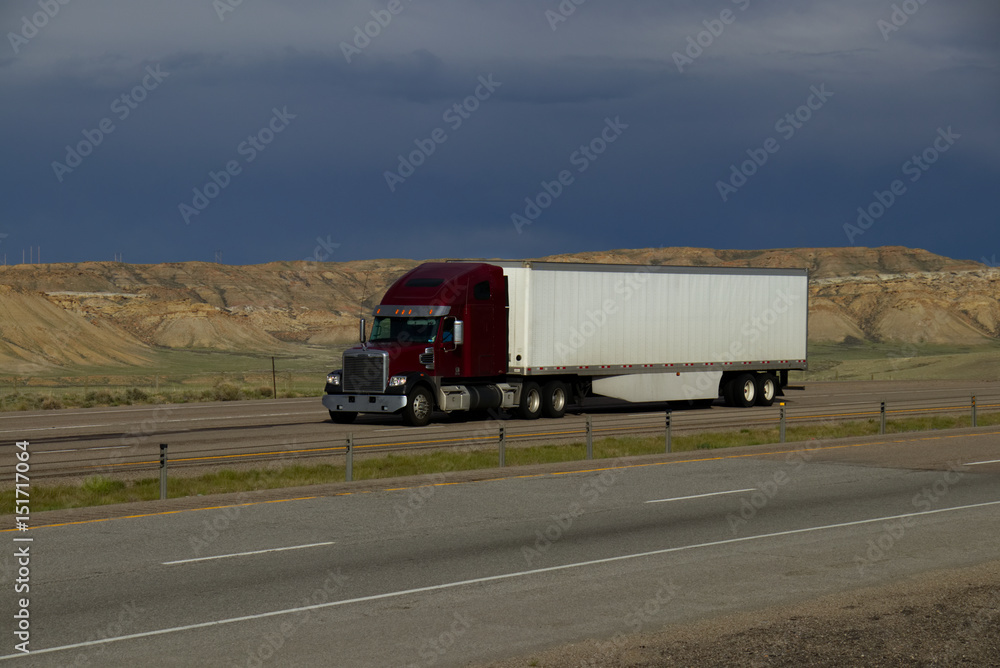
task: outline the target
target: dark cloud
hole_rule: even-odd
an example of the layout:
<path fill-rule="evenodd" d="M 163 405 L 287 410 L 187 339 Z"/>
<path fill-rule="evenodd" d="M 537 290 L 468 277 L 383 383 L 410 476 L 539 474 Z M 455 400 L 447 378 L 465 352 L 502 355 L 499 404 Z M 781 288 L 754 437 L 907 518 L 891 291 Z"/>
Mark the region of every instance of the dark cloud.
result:
<path fill-rule="evenodd" d="M 116 251 L 139 263 L 212 258 L 220 248 L 227 262 L 259 262 L 308 256 L 319 237 L 339 242 L 338 259 L 391 256 L 518 257 L 609 247 L 677 245 L 748 247 L 848 244 L 843 225 L 902 173 L 906 162 L 926 149 L 944 127 L 961 135 L 855 244 L 903 244 L 976 260 L 996 234 L 991 193 L 998 176 L 997 11 L 992 2 L 925 3 L 889 32 L 878 22 L 892 19 L 892 7 L 861 2 L 686 2 L 589 0 L 559 23 L 546 16 L 560 2 L 404 2 L 404 11 L 379 27 L 387 2 L 245 2 L 221 17 L 204 0 L 107 1 L 65 5 L 29 38 L 17 37 L 38 10 L 37 2 L 11 2 L 0 11 L 0 64 L 5 192 L 0 247 L 12 261 L 23 247 L 43 245 L 45 260 L 109 259 Z M 52 164 L 95 133 L 105 118 L 115 126 L 61 181 Z M 718 184 L 759 153 L 769 138 L 780 147 L 723 201 Z M 513 223 L 565 170 L 573 177 L 528 226 Z M 196 216 L 181 214 L 214 179 L 226 183 Z M 385 174 L 429 149 L 418 165 L 391 188 Z M 600 136 L 615 121 L 629 126 L 609 145 Z M 294 115 L 278 134 L 268 130 L 275 113 Z M 151 83 L 149 67 L 170 73 L 149 90 L 136 90 Z M 814 90 L 825 86 L 834 95 L 815 108 Z M 234 161 L 239 173 L 220 177 Z M 353 41 L 366 27 L 374 36 Z"/>

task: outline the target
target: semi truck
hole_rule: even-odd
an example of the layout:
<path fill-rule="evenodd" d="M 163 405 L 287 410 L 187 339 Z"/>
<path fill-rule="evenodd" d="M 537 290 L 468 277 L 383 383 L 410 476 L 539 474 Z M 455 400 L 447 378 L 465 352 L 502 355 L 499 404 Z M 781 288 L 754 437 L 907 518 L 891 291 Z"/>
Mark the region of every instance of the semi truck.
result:
<path fill-rule="evenodd" d="M 502 408 L 525 420 L 562 417 L 569 406 L 594 395 L 634 402 L 686 401 L 708 406 L 721 396 L 729 406 L 770 406 L 786 384 L 789 369 L 807 369 L 808 272 L 804 269 L 617 265 L 524 261 L 484 262 L 432 262 L 419 265 L 395 281 L 374 309 L 370 335 L 362 317 L 359 344 L 343 352 L 342 367 L 328 374 L 323 401 L 334 423 L 350 423 L 360 414 L 399 414 L 409 426 L 428 425 L 435 412 L 485 414 Z"/>

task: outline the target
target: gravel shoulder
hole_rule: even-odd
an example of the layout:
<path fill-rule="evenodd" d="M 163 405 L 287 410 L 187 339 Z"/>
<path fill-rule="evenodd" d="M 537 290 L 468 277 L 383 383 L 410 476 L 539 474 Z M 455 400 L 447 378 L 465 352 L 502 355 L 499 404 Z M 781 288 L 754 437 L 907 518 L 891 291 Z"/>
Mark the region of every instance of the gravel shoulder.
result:
<path fill-rule="evenodd" d="M 837 594 L 792 606 L 782 606 L 710 619 L 691 624 L 670 626 L 652 633 L 626 634 L 564 646 L 521 658 L 489 664 L 488 668 L 568 668 L 572 667 L 645 668 L 668 666 L 733 666 L 753 668 L 805 666 L 868 666 L 887 667 L 1000 666 L 1000 560 L 964 569 L 934 572 L 886 585 Z"/>

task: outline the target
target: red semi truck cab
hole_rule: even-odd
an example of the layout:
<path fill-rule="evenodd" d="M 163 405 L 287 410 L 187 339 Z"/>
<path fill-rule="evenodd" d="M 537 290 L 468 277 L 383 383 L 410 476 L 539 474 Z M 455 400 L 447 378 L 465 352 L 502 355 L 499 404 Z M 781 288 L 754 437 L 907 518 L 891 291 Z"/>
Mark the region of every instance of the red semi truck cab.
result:
<path fill-rule="evenodd" d="M 349 423 L 360 413 L 402 413 L 405 421 L 411 424 L 426 424 L 443 388 L 459 383 L 469 396 L 456 402 L 466 410 L 500 407 L 504 392 L 489 381 L 502 379 L 507 372 L 507 293 L 505 277 L 500 267 L 482 263 L 426 263 L 410 271 L 392 285 L 374 311 L 369 340 L 344 352 L 342 369 L 329 374 L 323 402 L 335 423 Z"/>

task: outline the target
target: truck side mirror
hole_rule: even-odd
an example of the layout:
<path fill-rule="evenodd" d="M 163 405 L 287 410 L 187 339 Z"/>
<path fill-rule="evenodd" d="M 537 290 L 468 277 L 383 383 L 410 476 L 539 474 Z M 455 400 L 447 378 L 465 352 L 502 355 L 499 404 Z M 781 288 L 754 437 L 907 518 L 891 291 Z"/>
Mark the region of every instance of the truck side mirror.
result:
<path fill-rule="evenodd" d="M 366 343 L 366 323 L 365 318 L 360 318 L 360 328 L 359 339 L 362 344 Z"/>
<path fill-rule="evenodd" d="M 456 345 L 462 345 L 464 342 L 464 321 L 456 320 L 454 324 L 454 342 Z"/>

